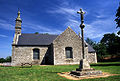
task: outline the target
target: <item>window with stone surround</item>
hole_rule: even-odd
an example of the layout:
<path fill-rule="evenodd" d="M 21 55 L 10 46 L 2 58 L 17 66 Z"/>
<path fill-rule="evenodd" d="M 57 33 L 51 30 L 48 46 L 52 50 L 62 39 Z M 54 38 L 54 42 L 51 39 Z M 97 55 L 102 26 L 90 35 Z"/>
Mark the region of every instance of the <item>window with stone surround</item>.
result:
<path fill-rule="evenodd" d="M 37 48 L 33 49 L 33 59 L 37 60 L 38 58 L 39 60 L 39 49 L 35 49 Z"/>
<path fill-rule="evenodd" d="M 66 47 L 65 50 L 66 54 L 66 58 L 73 58 L 73 56 L 72 47 Z"/>

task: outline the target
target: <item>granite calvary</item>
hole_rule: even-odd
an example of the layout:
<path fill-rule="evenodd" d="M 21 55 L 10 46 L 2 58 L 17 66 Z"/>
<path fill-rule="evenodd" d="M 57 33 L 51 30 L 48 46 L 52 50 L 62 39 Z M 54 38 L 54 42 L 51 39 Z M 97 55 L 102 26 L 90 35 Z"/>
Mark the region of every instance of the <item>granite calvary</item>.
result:
<path fill-rule="evenodd" d="M 83 57 L 80 61 L 79 69 L 78 67 L 76 70 L 77 71 L 72 71 L 71 70 L 70 75 L 73 76 L 80 78 L 81 77 L 91 76 L 95 75 L 93 76 L 102 75 L 102 71 L 96 71 L 95 69 L 91 68 L 90 69 L 90 65 L 87 59 L 86 57 L 85 59 L 86 54 L 85 56 L 85 51 L 84 48 L 85 48 L 84 44 L 85 46 L 84 41 L 84 32 L 83 34 L 85 25 L 84 22 L 84 16 L 85 12 L 81 9 L 83 8 L 80 8 L 80 11 L 76 12 L 79 13 L 81 16 L 81 22 L 80 26 L 82 35 L 82 57 Z"/>
<path fill-rule="evenodd" d="M 18 11 L 18 17 L 16 18 L 15 33 L 12 45 L 12 66 L 18 66 L 22 64 L 23 63 L 31 63 L 36 65 L 47 64 L 59 65 L 66 64 L 78 64 L 81 62 L 79 62 L 82 58 L 82 41 L 80 36 L 78 35 L 69 27 L 62 33 L 60 35 L 42 34 L 27 34 L 21 33 L 21 25 L 22 21 L 20 17 L 20 11 Z M 94 49 L 91 46 L 85 42 L 85 57 L 89 63 L 97 63 L 96 53 Z"/>

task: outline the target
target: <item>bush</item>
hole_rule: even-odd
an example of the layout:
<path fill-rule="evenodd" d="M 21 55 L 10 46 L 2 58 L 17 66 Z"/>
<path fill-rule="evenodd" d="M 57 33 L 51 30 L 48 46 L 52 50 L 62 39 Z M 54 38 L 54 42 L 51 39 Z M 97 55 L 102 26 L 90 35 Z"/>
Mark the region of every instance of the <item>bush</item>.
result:
<path fill-rule="evenodd" d="M 11 56 L 6 57 L 4 60 L 4 58 L 0 58 L 0 63 L 7 62 L 11 62 Z"/>

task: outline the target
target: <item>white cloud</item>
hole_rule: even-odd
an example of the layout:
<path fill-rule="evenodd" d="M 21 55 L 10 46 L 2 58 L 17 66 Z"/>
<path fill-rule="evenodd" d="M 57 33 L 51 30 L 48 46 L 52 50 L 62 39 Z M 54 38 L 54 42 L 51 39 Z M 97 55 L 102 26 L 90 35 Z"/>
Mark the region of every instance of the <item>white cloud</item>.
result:
<path fill-rule="evenodd" d="M 1 29 L 10 30 L 14 30 L 14 26 L 12 24 L 8 23 L 8 21 L 0 19 L 0 27 Z"/>
<path fill-rule="evenodd" d="M 85 33 L 87 37 L 94 38 L 102 38 L 104 34 L 114 32 L 115 27 L 114 29 L 115 25 L 112 18 L 108 18 L 108 19 L 101 20 L 97 20 L 89 24 L 86 24 Z"/>
<path fill-rule="evenodd" d="M 107 11 L 106 13 L 106 9 L 101 9 L 100 7 L 98 12 L 98 10 L 94 11 L 96 13 L 90 13 L 92 14 L 88 13 L 93 10 L 88 9 L 90 10 L 86 11 L 88 16 L 94 15 L 94 19 L 90 20 L 92 21 L 88 23 L 90 24 L 86 23 L 85 22 L 86 26 L 84 29 L 85 37 L 88 37 L 92 39 L 99 38 L 99 39 L 102 38 L 105 33 L 111 33 L 116 31 L 114 31 L 115 29 L 114 17 L 110 14 L 109 15 Z M 65 17 L 61 18 L 62 20 L 63 18 L 67 20 L 65 21 L 64 25 L 65 27 L 68 26 L 70 26 L 74 31 L 78 33 L 80 31 L 81 31 L 79 27 L 80 24 L 80 15 L 77 15 L 77 11 L 82 7 L 74 5 L 74 7 L 72 7 L 69 5 L 68 4 L 70 4 L 66 1 L 67 2 L 63 5 L 56 6 L 58 7 L 52 8 L 51 10 L 47 11 L 52 14 L 61 14 Z M 108 3 L 105 4 L 105 5 L 106 6 Z M 68 5 L 64 6 L 66 4 Z M 78 18 L 79 20 L 77 20 Z"/>
<path fill-rule="evenodd" d="M 61 14 L 66 16 L 67 18 L 67 16 L 72 17 L 77 17 L 79 16 L 75 14 L 77 14 L 77 11 L 81 10 L 79 9 L 82 8 L 81 6 L 77 5 L 73 5 L 69 3 L 70 2 L 66 0 L 62 0 L 60 4 L 58 5 L 53 5 L 55 6 L 46 11 L 49 13 L 54 14 Z M 88 11 L 84 11 L 86 12 Z M 73 6 L 73 7 L 72 8 L 72 6 Z M 87 14 L 88 14 L 89 13 L 87 13 Z M 63 18 L 64 18 L 64 17 L 63 16 Z"/>
<path fill-rule="evenodd" d="M 55 8 L 51 10 L 47 11 L 50 13 L 54 13 L 63 14 L 68 15 L 66 14 L 73 15 L 76 13 L 76 10 L 74 9 L 61 7 L 56 7 L 58 8 Z"/>
<path fill-rule="evenodd" d="M 98 18 L 102 18 L 107 17 L 105 15 L 101 14 L 96 16 Z"/>
<path fill-rule="evenodd" d="M 5 35 L 0 34 L 0 37 L 7 37 L 9 36 Z"/>
<path fill-rule="evenodd" d="M 27 23 L 22 25 L 24 26 L 23 27 L 28 29 L 29 28 L 35 31 L 40 31 L 40 33 L 44 33 L 55 34 L 60 34 L 62 31 L 59 30 L 54 28 L 54 30 L 52 27 L 48 27 L 37 24 L 33 24 Z"/>
<path fill-rule="evenodd" d="M 105 21 L 101 20 L 97 20 L 92 22 L 93 23 L 87 24 L 86 22 L 84 30 L 85 37 L 88 37 L 92 39 L 98 38 L 102 38 L 104 34 L 112 32 L 115 32 L 114 29 L 115 25 L 112 18 L 108 18 L 108 19 L 103 20 Z M 68 22 L 66 22 L 65 26 L 69 25 L 67 26 L 69 26 L 76 32 L 80 31 L 79 24 L 80 26 L 80 21 L 75 20 L 73 19 L 69 19 Z M 112 28 L 113 30 L 111 30 Z"/>

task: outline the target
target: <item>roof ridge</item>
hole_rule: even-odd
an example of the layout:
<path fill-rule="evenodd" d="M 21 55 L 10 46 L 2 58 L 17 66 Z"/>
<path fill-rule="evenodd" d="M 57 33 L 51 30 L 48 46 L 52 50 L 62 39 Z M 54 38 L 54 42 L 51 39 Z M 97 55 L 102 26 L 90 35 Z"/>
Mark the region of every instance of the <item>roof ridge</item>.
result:
<path fill-rule="evenodd" d="M 57 34 L 51 34 L 39 33 L 38 34 L 32 33 L 20 33 L 23 34 L 31 34 L 35 35 L 33 34 L 38 35 L 59 35 Z"/>

